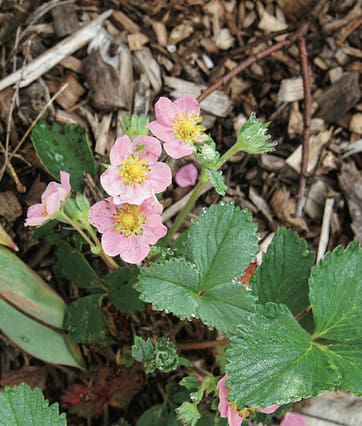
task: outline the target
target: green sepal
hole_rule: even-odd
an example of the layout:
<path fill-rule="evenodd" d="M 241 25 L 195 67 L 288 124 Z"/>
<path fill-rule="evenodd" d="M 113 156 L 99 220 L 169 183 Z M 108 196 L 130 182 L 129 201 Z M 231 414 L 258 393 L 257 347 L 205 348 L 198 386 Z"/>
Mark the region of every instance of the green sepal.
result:
<path fill-rule="evenodd" d="M 210 181 L 217 193 L 223 196 L 224 196 L 228 188 L 224 181 L 221 171 L 207 168 L 205 168 L 205 172 L 208 177 L 209 177 Z"/>

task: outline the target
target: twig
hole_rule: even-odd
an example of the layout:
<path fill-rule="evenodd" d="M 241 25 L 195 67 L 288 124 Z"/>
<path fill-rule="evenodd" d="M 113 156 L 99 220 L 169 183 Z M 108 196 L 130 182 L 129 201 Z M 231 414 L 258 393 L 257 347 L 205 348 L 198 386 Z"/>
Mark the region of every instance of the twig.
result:
<path fill-rule="evenodd" d="M 302 74 L 304 94 L 303 128 L 302 158 L 297 197 L 296 217 L 301 217 L 303 212 L 305 201 L 305 193 L 309 155 L 309 148 L 310 142 L 312 105 L 311 90 L 311 86 L 307 52 L 305 38 L 301 37 L 299 40 L 299 48 L 301 63 Z"/>
<path fill-rule="evenodd" d="M 20 81 L 19 86 L 20 88 L 25 87 L 41 76 L 65 58 L 73 53 L 82 47 L 94 38 L 103 22 L 112 14 L 112 10 L 108 10 L 100 15 L 98 18 L 86 25 L 76 32 L 39 56 L 30 63 L 24 67 L 23 76 L 20 70 L 16 71 L 0 81 L 0 91 Z"/>
<path fill-rule="evenodd" d="M 328 245 L 329 239 L 329 231 L 333 209 L 334 202 L 334 198 L 327 198 L 325 202 L 323 217 L 321 231 L 317 254 L 317 263 L 323 257 Z"/>
<path fill-rule="evenodd" d="M 195 350 L 206 349 L 220 346 L 224 346 L 230 343 L 229 339 L 224 339 L 222 340 L 218 340 L 201 342 L 185 343 L 176 345 L 177 349 L 181 351 L 190 350 Z"/>

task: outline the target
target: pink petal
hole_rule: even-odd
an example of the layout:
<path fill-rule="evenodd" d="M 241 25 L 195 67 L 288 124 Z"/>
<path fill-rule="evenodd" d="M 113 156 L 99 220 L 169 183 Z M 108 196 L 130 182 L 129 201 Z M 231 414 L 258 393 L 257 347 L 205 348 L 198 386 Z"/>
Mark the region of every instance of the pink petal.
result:
<path fill-rule="evenodd" d="M 162 204 L 158 202 L 157 198 L 153 195 L 152 196 L 143 201 L 141 205 L 140 206 L 140 210 L 144 211 L 145 215 L 148 216 L 156 214 L 161 214 L 163 210 L 163 208 Z"/>
<path fill-rule="evenodd" d="M 59 189 L 59 192 L 56 192 L 52 194 L 48 197 L 44 203 L 45 204 L 46 212 L 47 212 L 49 216 L 53 216 L 55 213 L 59 211 L 61 206 L 61 202 L 63 199 L 64 193 L 62 194 Z M 61 188 L 64 192 L 63 188 Z"/>
<path fill-rule="evenodd" d="M 61 171 L 60 174 L 60 179 L 61 185 L 65 190 L 67 193 L 68 195 L 71 191 L 70 181 L 70 177 L 69 173 Z"/>
<path fill-rule="evenodd" d="M 183 157 L 191 155 L 193 152 L 193 148 L 189 145 L 183 141 L 175 139 L 171 141 L 165 141 L 164 146 L 165 151 L 166 151 L 169 156 L 175 159 L 179 159 Z"/>
<path fill-rule="evenodd" d="M 160 215 L 152 215 L 147 218 L 145 223 L 143 227 L 143 231 L 142 238 L 143 240 L 147 241 L 147 243 L 152 245 L 157 243 L 158 240 L 167 234 L 167 227 L 162 223 L 162 219 Z"/>
<path fill-rule="evenodd" d="M 193 163 L 189 163 L 179 169 L 175 176 L 175 180 L 177 184 L 181 187 L 193 186 L 196 183 L 198 176 L 199 173 L 197 168 Z"/>
<path fill-rule="evenodd" d="M 262 413 L 266 414 L 270 414 L 275 412 L 279 407 L 279 405 L 272 405 L 272 406 L 264 408 L 258 407 L 257 410 Z"/>
<path fill-rule="evenodd" d="M 231 426 L 241 426 L 241 425 L 243 421 L 243 417 L 241 416 L 235 411 L 230 407 L 229 408 L 227 417 L 228 419 L 228 425 Z"/>
<path fill-rule="evenodd" d="M 221 417 L 226 418 L 228 414 L 228 411 L 230 407 L 230 404 L 228 400 L 228 394 L 229 390 L 226 386 L 227 375 L 226 375 L 221 379 L 220 379 L 217 385 L 217 389 L 219 393 L 219 402 L 218 409 L 220 413 Z"/>
<path fill-rule="evenodd" d="M 123 247 L 124 247 L 126 238 L 122 234 L 118 232 L 114 232 L 113 230 L 108 230 L 103 233 L 101 240 L 102 247 L 105 253 L 110 256 L 115 256 L 119 254 Z"/>
<path fill-rule="evenodd" d="M 112 230 L 114 226 L 114 220 L 113 216 L 116 212 L 116 209 L 110 199 L 106 200 L 100 201 L 90 207 L 88 219 L 91 224 L 96 227 L 99 232 L 103 233 L 107 230 Z"/>
<path fill-rule="evenodd" d="M 58 190 L 61 186 L 59 183 L 52 181 L 47 186 L 41 197 L 42 202 L 45 202 L 49 197 L 51 195 L 57 192 Z"/>
<path fill-rule="evenodd" d="M 148 179 L 145 183 L 149 189 L 150 195 L 154 192 L 156 194 L 162 192 L 171 184 L 172 180 L 172 175 L 170 167 L 166 163 L 157 162 L 151 166 L 151 171 L 147 175 Z"/>
<path fill-rule="evenodd" d="M 188 116 L 192 114 L 200 115 L 200 105 L 196 98 L 191 95 L 185 94 L 186 95 L 181 95 L 179 98 L 175 100 L 174 105 L 177 111 L 177 113 L 182 114 L 183 111 L 187 116 Z"/>
<path fill-rule="evenodd" d="M 155 138 L 151 136 L 137 136 L 133 142 L 135 147 L 135 151 L 139 154 L 140 159 L 147 158 L 147 164 L 151 164 L 157 161 L 162 152 L 162 148 L 160 142 Z M 138 151 L 137 148 L 139 146 L 144 146 L 144 149 Z"/>
<path fill-rule="evenodd" d="M 280 426 L 307 426 L 307 423 L 302 415 L 295 413 L 290 412 L 286 414 L 284 418 L 280 424 Z"/>
<path fill-rule="evenodd" d="M 124 203 L 133 204 L 139 205 L 147 198 L 151 196 L 153 192 L 151 187 L 147 186 L 145 181 L 145 184 L 125 185 L 122 186 L 123 190 L 119 194 L 113 198 L 113 202 L 117 205 Z"/>
<path fill-rule="evenodd" d="M 151 121 L 147 126 L 147 127 L 153 134 L 155 136 L 161 140 L 164 141 L 168 141 L 172 139 L 173 139 L 174 131 L 170 126 L 165 127 L 167 126 L 162 125 L 157 121 Z"/>
<path fill-rule="evenodd" d="M 150 249 L 149 245 L 144 243 L 138 236 L 131 236 L 127 238 L 127 245 L 122 245 L 120 248 L 120 256 L 122 260 L 128 263 L 135 264 L 142 262 L 148 254 Z"/>
<path fill-rule="evenodd" d="M 119 175 L 119 171 L 117 167 L 115 166 L 109 166 L 107 170 L 101 175 L 100 180 L 101 184 L 103 188 L 109 195 L 113 196 L 117 196 L 122 190 L 124 185 L 123 185 L 121 176 Z"/>
<path fill-rule="evenodd" d="M 43 204 L 36 204 L 29 207 L 27 213 L 27 217 L 25 221 L 25 226 L 38 226 L 45 222 L 45 221 L 49 219 L 49 216 L 43 216 L 44 208 Z"/>
<path fill-rule="evenodd" d="M 165 97 L 160 97 L 158 101 L 156 102 L 155 107 L 155 112 L 156 118 L 159 123 L 160 124 L 166 126 L 170 126 L 177 112 L 173 102 L 169 99 Z"/>
<path fill-rule="evenodd" d="M 130 139 L 127 135 L 124 135 L 116 140 L 110 152 L 110 163 L 113 165 L 117 165 L 121 164 L 121 161 L 125 159 L 134 152 L 134 148 L 132 143 Z"/>

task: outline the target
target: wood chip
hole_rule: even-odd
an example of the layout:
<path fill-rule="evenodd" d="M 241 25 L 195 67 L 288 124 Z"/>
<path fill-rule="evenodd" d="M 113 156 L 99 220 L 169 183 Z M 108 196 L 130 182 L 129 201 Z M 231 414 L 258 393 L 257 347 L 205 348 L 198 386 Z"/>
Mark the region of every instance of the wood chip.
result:
<path fill-rule="evenodd" d="M 0 216 L 4 217 L 9 223 L 13 223 L 22 213 L 22 208 L 20 203 L 14 193 L 10 191 L 0 192 Z"/>
<path fill-rule="evenodd" d="M 282 79 L 277 97 L 277 104 L 284 102 L 293 102 L 298 101 L 304 99 L 304 94 L 303 83 L 302 77 L 296 78 Z"/>
<path fill-rule="evenodd" d="M 252 202 L 263 215 L 267 220 L 272 229 L 274 229 L 276 224 L 274 220 L 273 219 L 273 214 L 264 198 L 263 198 L 253 186 L 250 186 L 249 191 L 249 197 Z"/>
<path fill-rule="evenodd" d="M 234 44 L 234 38 L 231 34 L 229 29 L 227 28 L 222 28 L 214 37 L 216 45 L 220 50 L 227 50 L 231 48 Z"/>
<path fill-rule="evenodd" d="M 85 58 L 83 62 L 86 80 L 90 90 L 90 101 L 93 107 L 101 111 L 110 111 L 115 109 L 124 108 L 126 105 L 121 95 L 119 74 L 113 66 L 108 64 L 103 61 L 99 52 L 92 52 Z"/>
<path fill-rule="evenodd" d="M 333 122 L 337 120 L 357 104 L 360 99 L 361 95 L 359 84 L 359 74 L 355 72 L 349 72 L 345 74 L 322 93 L 316 100 L 319 106 L 316 116 L 322 118 L 328 122 Z"/>
<path fill-rule="evenodd" d="M 147 75 L 152 87 L 156 94 L 160 92 L 162 87 L 161 72 L 160 67 L 156 60 L 153 57 L 151 52 L 149 48 L 144 48 L 143 50 L 135 52 L 135 56 L 139 62 L 143 72 Z"/>
<path fill-rule="evenodd" d="M 292 20 L 297 20 L 306 15 L 314 6 L 317 2 L 317 0 L 277 0 L 277 3 L 287 17 Z"/>
<path fill-rule="evenodd" d="M 360 135 L 362 134 L 362 113 L 357 113 L 352 116 L 349 126 L 349 130 L 352 132 L 354 132 Z"/>
<path fill-rule="evenodd" d="M 169 44 L 173 45 L 178 43 L 190 36 L 194 31 L 194 26 L 188 23 L 183 23 L 173 28 L 169 36 L 168 43 Z"/>
<path fill-rule="evenodd" d="M 79 74 L 83 73 L 83 66 L 82 61 L 77 58 L 73 56 L 69 56 L 69 57 L 63 59 L 60 63 L 60 65 L 61 65 L 65 68 L 75 72 Z"/>
<path fill-rule="evenodd" d="M 318 162 L 321 151 L 324 145 L 328 143 L 332 134 L 332 129 L 323 131 L 314 136 L 310 137 L 309 158 L 307 169 L 307 173 L 310 174 L 315 168 Z M 296 171 L 297 171 L 299 174 L 300 170 L 302 151 L 302 147 L 301 145 L 287 158 L 286 163 Z"/>
<path fill-rule="evenodd" d="M 111 147 L 113 143 L 113 136 L 111 136 L 110 127 L 111 126 L 112 114 L 105 114 L 97 127 L 97 130 L 95 136 L 96 143 L 95 146 L 95 152 L 103 157 L 107 152 L 109 152 Z"/>
<path fill-rule="evenodd" d="M 131 112 L 132 110 L 134 83 L 132 57 L 130 52 L 126 45 L 123 45 L 120 50 L 119 57 L 119 61 L 120 67 L 119 71 L 120 83 L 120 88 L 122 99 L 126 106 L 127 111 Z"/>
<path fill-rule="evenodd" d="M 258 24 L 258 28 L 267 33 L 273 33 L 271 32 L 281 31 L 287 28 L 287 25 L 284 19 L 279 18 L 279 20 L 277 17 L 270 14 L 260 5 L 259 10 L 258 11 L 260 16 L 260 20 Z"/>
<path fill-rule="evenodd" d="M 152 21 L 152 27 L 157 39 L 158 43 L 159 44 L 163 47 L 167 46 L 168 42 L 168 36 L 167 29 L 164 23 L 160 21 Z"/>
<path fill-rule="evenodd" d="M 327 191 L 327 185 L 324 181 L 319 179 L 311 184 L 307 194 L 306 199 L 304 210 L 309 217 L 314 220 L 319 220 L 322 218 L 324 205 L 325 203 Z"/>
<path fill-rule="evenodd" d="M 57 98 L 56 101 L 64 110 L 68 110 L 75 105 L 76 105 L 80 98 L 86 92 L 85 88 L 81 85 L 72 73 L 68 73 L 65 77 L 61 84 L 57 87 L 56 92 L 66 83 L 68 85 Z M 53 92 L 49 89 L 50 93 Z"/>
<path fill-rule="evenodd" d="M 141 28 L 133 21 L 126 15 L 122 12 L 118 10 L 114 10 L 112 14 L 112 16 L 113 20 L 119 24 L 126 30 L 130 32 L 137 32 L 141 31 Z"/>
<path fill-rule="evenodd" d="M 270 202 L 270 204 L 278 218 L 283 222 L 301 231 L 308 231 L 308 227 L 304 219 L 300 217 L 295 217 L 296 205 L 296 201 L 291 196 L 288 190 L 283 185 L 274 192 Z"/>
<path fill-rule="evenodd" d="M 142 50 L 145 44 L 147 44 L 149 41 L 148 37 L 143 34 L 143 33 L 138 32 L 136 33 L 128 34 L 127 37 L 129 48 L 132 51 Z"/>
<path fill-rule="evenodd" d="M 344 161 L 341 170 L 339 177 L 339 183 L 347 201 L 349 211 L 352 221 L 351 227 L 355 235 L 356 239 L 362 243 L 362 176 L 361 171 L 357 169 L 356 164 L 352 161 Z"/>
<path fill-rule="evenodd" d="M 73 33 L 79 29 L 79 25 L 77 17 L 76 8 L 75 4 L 65 4 L 53 8 L 51 12 L 54 26 L 57 36 L 61 38 L 65 36 Z"/>
<path fill-rule="evenodd" d="M 228 115 L 231 110 L 233 106 L 232 102 L 228 96 L 221 91 L 218 90 L 214 92 L 201 102 L 201 108 L 205 111 L 219 117 L 224 117 Z M 165 77 L 165 84 L 175 90 L 171 92 L 172 97 L 176 98 L 183 94 L 187 93 L 197 97 L 201 91 L 206 89 L 206 86 L 198 85 L 188 81 L 173 77 Z"/>

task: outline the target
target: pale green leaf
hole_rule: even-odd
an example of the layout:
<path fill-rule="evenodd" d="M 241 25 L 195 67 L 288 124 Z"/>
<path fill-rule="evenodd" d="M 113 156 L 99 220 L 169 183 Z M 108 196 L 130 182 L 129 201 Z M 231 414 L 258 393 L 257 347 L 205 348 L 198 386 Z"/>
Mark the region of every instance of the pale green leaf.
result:
<path fill-rule="evenodd" d="M 44 399 L 42 392 L 37 388 L 32 390 L 27 384 L 23 383 L 12 387 L 5 387 L 5 391 L 0 393 L 0 426 L 66 426 L 66 419 L 65 414 L 59 414 L 59 408 L 57 403 L 50 405 L 48 401 Z"/>
<path fill-rule="evenodd" d="M 222 172 L 217 170 L 211 169 L 206 168 L 205 170 L 208 177 L 209 177 L 210 181 L 217 193 L 221 195 L 225 195 L 227 189 L 227 185 L 224 182 L 223 175 L 222 177 Z"/>
<path fill-rule="evenodd" d="M 0 293 L 2 297 L 0 301 L 0 329 L 17 345 L 30 354 L 47 362 L 69 365 L 84 369 L 84 363 L 78 347 L 70 337 L 55 330 L 63 328 L 63 321 L 66 305 L 59 295 L 24 263 L 11 252 L 4 247 L 0 247 Z"/>

